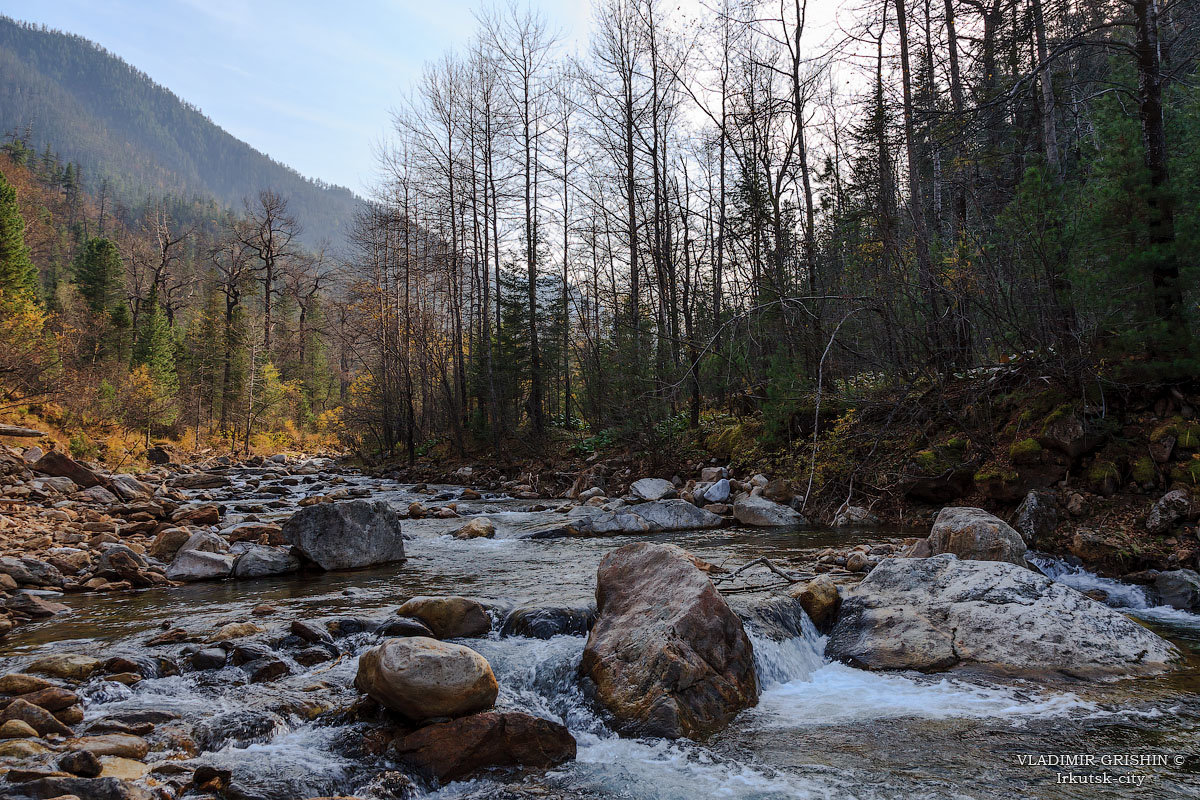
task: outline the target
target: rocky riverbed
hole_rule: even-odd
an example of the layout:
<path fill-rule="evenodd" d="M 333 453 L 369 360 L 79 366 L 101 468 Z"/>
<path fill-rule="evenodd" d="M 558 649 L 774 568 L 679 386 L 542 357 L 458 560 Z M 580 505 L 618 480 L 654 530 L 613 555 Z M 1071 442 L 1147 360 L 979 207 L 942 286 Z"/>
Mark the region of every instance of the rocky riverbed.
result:
<path fill-rule="evenodd" d="M 751 482 L 730 486 L 727 507 L 704 509 L 691 488 L 647 486 L 624 499 L 592 497 L 543 498 L 516 487 L 416 486 L 358 474 L 317 459 L 195 468 L 168 465 L 136 477 L 159 510 L 128 511 L 132 501 L 67 493 L 14 496 L 5 514 L 6 558 L 33 558 L 62 576 L 19 562 L 43 583 L 8 586 L 10 616 L 21 623 L 0 642 L 0 699 L 10 736 L 0 741 L 4 796 L 300 798 L 501 797 L 689 798 L 1097 796 L 1095 788 L 1056 783 L 1056 770 L 1020 764 L 1018 754 L 1065 753 L 1184 754 L 1186 762 L 1109 771 L 1152 778 L 1156 797 L 1196 796 L 1196 746 L 1200 725 L 1200 616 L 1165 604 L 1158 586 L 1116 582 L 1024 549 L 987 518 L 951 514 L 939 531 L 885 531 L 868 525 L 837 530 L 808 528 L 780 509 L 753 501 L 785 526 L 756 527 L 733 510 Z M 1087 652 L 1113 672 L 1100 681 L 1089 675 L 964 659 L 959 633 L 948 639 L 956 663 L 871 665 L 862 657 L 872 626 L 853 628 L 885 595 L 870 582 L 888 584 L 888 609 L 936 602 L 888 572 L 906 555 L 971 558 L 970 546 L 1016 551 L 1055 583 L 1014 579 L 1006 597 L 1028 613 L 1033 594 L 1066 603 L 1098 647 L 1132 615 L 1161 635 L 1136 652 Z M 355 534 L 375 524 L 377 566 L 325 572 L 313 534 L 340 526 Z M 402 694 L 427 663 L 458 664 L 446 706 L 429 707 L 429 690 Z M 690 649 L 636 647 L 647 668 L 600 669 L 633 641 L 666 641 L 681 630 Z M 605 559 L 631 545 L 677 545 L 691 562 L 673 562 L 670 554 Z M 384 505 L 361 526 L 348 511 L 320 511 L 356 503 Z M 116 545 L 141 558 L 124 575 L 111 564 Z M 237 570 L 255 550 L 272 569 L 257 577 Z M 997 604 L 973 576 L 972 591 L 954 602 Z M 213 570 L 202 579 L 181 573 L 180 554 Z M 1020 577 L 1010 560 L 961 561 Z M 860 648 L 844 664 L 829 643 L 850 639 Z M 969 635 L 1005 637 L 1003 616 Z M 50 614 L 23 614 L 26 597 L 54 605 Z M 289 523 L 298 510 L 322 517 L 319 527 Z M 704 493 L 726 476 L 697 476 Z M 941 566 L 939 592 L 955 591 Z M 663 718 L 663 703 L 687 712 Z M 703 667 L 697 682 L 678 670 Z M 395 523 L 403 538 L 383 536 Z"/>

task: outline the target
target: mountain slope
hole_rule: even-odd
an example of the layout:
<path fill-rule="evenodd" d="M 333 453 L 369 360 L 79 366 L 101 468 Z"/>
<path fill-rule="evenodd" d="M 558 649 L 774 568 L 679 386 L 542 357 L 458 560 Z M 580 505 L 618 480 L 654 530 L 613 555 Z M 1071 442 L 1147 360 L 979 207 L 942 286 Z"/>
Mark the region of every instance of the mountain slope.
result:
<path fill-rule="evenodd" d="M 360 202 L 350 190 L 307 179 L 230 135 L 196 109 L 124 61 L 82 37 L 30 26 L 0 15 L 0 133 L 31 131 L 30 144 L 39 150 L 48 145 L 66 160 L 79 162 L 90 185 L 106 180 L 117 196 L 131 203 L 149 194 L 206 195 L 231 208 L 240 209 L 243 200 L 268 187 L 288 197 L 292 211 L 305 227 L 305 239 L 310 245 L 325 240 L 339 246 Z"/>

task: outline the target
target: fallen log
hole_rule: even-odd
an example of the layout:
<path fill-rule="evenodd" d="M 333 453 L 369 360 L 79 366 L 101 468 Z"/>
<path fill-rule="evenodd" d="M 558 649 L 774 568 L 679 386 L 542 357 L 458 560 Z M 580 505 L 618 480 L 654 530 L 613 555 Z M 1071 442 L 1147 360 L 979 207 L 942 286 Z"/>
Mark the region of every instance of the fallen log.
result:
<path fill-rule="evenodd" d="M 46 436 L 49 434 L 33 429 L 19 426 L 0 423 L 0 436 L 33 438 Z"/>

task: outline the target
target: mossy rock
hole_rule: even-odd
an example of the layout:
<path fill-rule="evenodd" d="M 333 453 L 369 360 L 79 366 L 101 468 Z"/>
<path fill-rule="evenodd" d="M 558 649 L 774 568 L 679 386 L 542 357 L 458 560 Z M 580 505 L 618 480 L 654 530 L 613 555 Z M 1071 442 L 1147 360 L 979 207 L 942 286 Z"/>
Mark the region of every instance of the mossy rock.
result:
<path fill-rule="evenodd" d="M 1200 485 L 1200 459 L 1191 459 L 1191 460 L 1177 464 L 1172 470 L 1172 479 L 1188 486 L 1193 486 Z"/>
<path fill-rule="evenodd" d="M 1015 470 L 994 466 L 982 469 L 975 473 L 974 480 L 977 488 L 985 495 L 993 500 L 1010 501 L 1018 499 L 1024 495 L 1022 478 Z"/>
<path fill-rule="evenodd" d="M 1106 496 L 1115 493 L 1120 486 L 1121 480 L 1121 473 L 1117 465 L 1110 461 L 1097 460 L 1088 470 L 1086 474 L 1087 481 L 1095 491 Z"/>
<path fill-rule="evenodd" d="M 1039 462 L 1043 451 L 1042 445 L 1032 438 L 1027 438 L 1016 442 L 1010 447 L 1009 454 L 1010 460 L 1015 464 L 1033 464 Z"/>
<path fill-rule="evenodd" d="M 1142 486 L 1151 485 L 1155 483 L 1157 477 L 1157 473 L 1153 459 L 1148 456 L 1142 456 L 1134 461 L 1131 470 L 1131 479 Z"/>

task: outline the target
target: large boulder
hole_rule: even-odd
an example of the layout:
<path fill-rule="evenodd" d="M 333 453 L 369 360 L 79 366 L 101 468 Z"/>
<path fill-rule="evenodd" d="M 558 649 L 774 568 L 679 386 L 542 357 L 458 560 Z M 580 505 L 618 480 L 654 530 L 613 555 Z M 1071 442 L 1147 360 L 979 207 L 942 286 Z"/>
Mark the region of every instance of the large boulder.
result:
<path fill-rule="evenodd" d="M 750 495 L 734 501 L 734 516 L 742 524 L 754 527 L 780 527 L 798 525 L 806 525 L 807 521 L 800 513 L 788 506 L 776 503 L 760 496 Z"/>
<path fill-rule="evenodd" d="M 114 474 L 109 477 L 109 483 L 114 492 L 124 501 L 129 502 L 146 499 L 153 497 L 154 491 L 152 487 L 127 474 Z"/>
<path fill-rule="evenodd" d="M 675 497 L 676 489 L 672 482 L 664 479 L 656 478 L 642 478 L 632 483 L 630 487 L 631 493 L 642 500 L 652 501 Z"/>
<path fill-rule="evenodd" d="M 859 585 L 847 593 L 827 644 L 826 655 L 862 668 L 939 671 L 958 666 L 973 666 L 1008 672 L 1062 673 L 1079 678 L 1161 673 L 1178 654 L 1170 644 L 1147 629 L 1073 589 L 1030 570 L 1002 561 L 967 561 L 945 554 L 925 559 L 887 559 L 880 563 Z"/>
<path fill-rule="evenodd" d="M 532 606 L 513 610 L 505 618 L 500 631 L 502 636 L 520 636 L 529 638 L 548 639 L 557 635 L 586 635 L 592 621 L 592 610 L 588 608 L 556 607 L 551 606 Z"/>
<path fill-rule="evenodd" d="M 757 704 L 757 686 L 752 647 L 741 621 L 685 551 L 672 545 L 635 543 L 608 554 L 600 564 L 597 577 L 597 616 L 584 651 L 579 671 L 594 682 L 598 700 L 614 719 L 619 730 L 633 735 L 702 738 L 724 727 L 739 711 Z"/>
<path fill-rule="evenodd" d="M 932 554 L 951 553 L 962 559 L 989 561 L 1002 561 L 1024 566 L 1026 545 L 1020 535 L 1005 522 L 981 509 L 969 507 L 946 507 L 940 511 L 934 522 L 928 541 Z"/>
<path fill-rule="evenodd" d="M 99 485 L 102 481 L 93 471 L 75 461 L 60 451 L 52 450 L 43 455 L 33 466 L 34 470 L 43 474 L 68 478 L 81 487 L 85 488 Z"/>
<path fill-rule="evenodd" d="M 441 639 L 473 637 L 484 635 L 491 630 L 491 620 L 485 608 L 477 601 L 459 596 L 430 597 L 420 596 L 407 601 L 396 611 L 400 616 L 418 619 L 432 630 L 435 636 Z"/>
<path fill-rule="evenodd" d="M 223 475 L 208 473 L 195 473 L 178 476 L 171 481 L 172 486 L 180 489 L 197 490 L 220 488 L 233 484 L 231 478 Z"/>
<path fill-rule="evenodd" d="M 1191 507 L 1190 498 L 1186 490 L 1176 489 L 1167 493 L 1154 503 L 1147 516 L 1146 523 L 1147 530 L 1153 534 L 1162 534 L 1167 532 L 1180 520 L 1187 516 L 1190 512 Z"/>
<path fill-rule="evenodd" d="M 837 528 L 860 527 L 866 527 L 879 526 L 880 519 L 865 508 L 858 506 L 846 506 L 837 512 L 831 526 Z"/>
<path fill-rule="evenodd" d="M 729 480 L 723 477 L 705 488 L 702 494 L 703 499 L 709 503 L 723 503 L 727 501 L 731 494 L 731 488 Z"/>
<path fill-rule="evenodd" d="M 403 560 L 405 556 L 400 518 L 385 502 L 352 501 L 343 503 L 324 503 L 302 508 L 283 524 L 284 541 L 296 548 L 303 557 L 325 570 L 351 569 Z"/>
<path fill-rule="evenodd" d="M 567 523 L 577 533 L 583 535 L 599 535 L 649 532 L 651 528 L 648 522 L 633 511 L 633 507 L 625 507 L 612 511 L 590 506 L 578 506 L 567 513 Z"/>
<path fill-rule="evenodd" d="M 1163 604 L 1185 611 L 1200 612 L 1200 574 L 1190 569 L 1178 569 L 1159 573 L 1155 578 L 1155 587 Z"/>
<path fill-rule="evenodd" d="M 498 712 L 492 711 L 429 725 L 396 740 L 390 750 L 397 758 L 438 781 L 444 782 L 464 779 L 482 770 L 497 767 L 524 767 L 547 768 L 575 759 L 577 743 L 564 725 L 519 712 Z"/>
<path fill-rule="evenodd" d="M 498 693 L 498 686 L 490 666 L 483 656 L 467 647 L 423 637 L 392 638 L 360 655 L 354 686 L 378 702 L 415 722 L 441 717 L 454 717 L 486 709 L 493 705 Z"/>
<path fill-rule="evenodd" d="M 723 518 L 682 499 L 672 499 L 644 503 L 634 506 L 631 511 L 645 521 L 651 530 L 670 531 L 717 528 L 723 524 Z"/>

